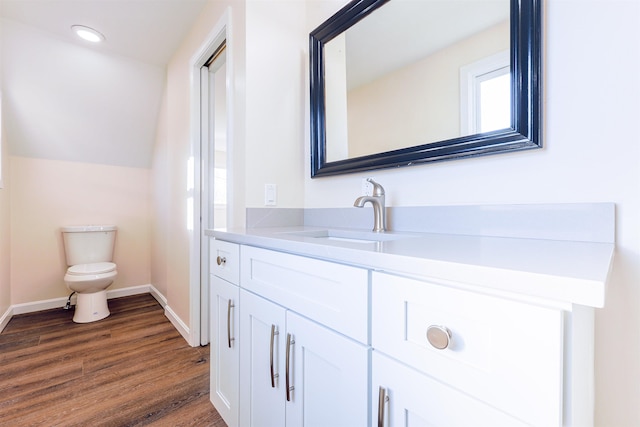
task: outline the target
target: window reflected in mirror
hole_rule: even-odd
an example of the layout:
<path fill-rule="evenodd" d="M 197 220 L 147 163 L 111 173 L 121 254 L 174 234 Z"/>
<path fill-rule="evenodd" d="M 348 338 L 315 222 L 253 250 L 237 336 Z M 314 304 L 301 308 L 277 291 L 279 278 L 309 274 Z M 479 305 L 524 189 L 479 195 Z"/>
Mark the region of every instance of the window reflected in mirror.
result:
<path fill-rule="evenodd" d="M 490 75 L 478 82 L 478 96 L 479 100 L 478 107 L 478 125 L 477 129 L 474 133 L 480 133 L 503 129 L 510 127 L 510 78 L 508 68 L 498 75 Z"/>
<path fill-rule="evenodd" d="M 469 135 L 503 129 L 510 128 L 511 124 L 511 78 L 509 52 L 503 51 L 464 66 L 460 68 L 460 136 Z"/>

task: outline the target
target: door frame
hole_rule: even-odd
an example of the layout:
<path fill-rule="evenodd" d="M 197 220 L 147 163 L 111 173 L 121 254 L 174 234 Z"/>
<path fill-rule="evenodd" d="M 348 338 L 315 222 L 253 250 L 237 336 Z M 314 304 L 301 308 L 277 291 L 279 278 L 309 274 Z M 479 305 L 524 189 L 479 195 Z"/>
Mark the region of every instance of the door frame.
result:
<path fill-rule="evenodd" d="M 208 171 L 213 167 L 209 162 L 208 147 L 202 147 L 201 122 L 203 108 L 202 101 L 201 69 L 222 43 L 226 43 L 226 59 L 227 125 L 227 136 L 228 148 L 232 147 L 233 135 L 233 92 L 229 89 L 233 88 L 231 24 L 231 8 L 227 7 L 218 21 L 190 61 L 191 99 L 191 121 L 190 156 L 193 160 L 193 170 L 188 178 L 193 180 L 193 209 L 192 216 L 193 229 L 190 234 L 189 275 L 189 299 L 190 303 L 189 316 L 189 344 L 194 347 L 208 344 L 209 340 L 208 320 L 209 304 L 208 285 L 209 281 L 208 256 L 208 240 L 204 234 L 207 224 L 202 224 L 203 212 L 209 205 Z M 227 152 L 232 156 L 232 149 Z M 228 212 L 230 217 L 233 212 Z"/>

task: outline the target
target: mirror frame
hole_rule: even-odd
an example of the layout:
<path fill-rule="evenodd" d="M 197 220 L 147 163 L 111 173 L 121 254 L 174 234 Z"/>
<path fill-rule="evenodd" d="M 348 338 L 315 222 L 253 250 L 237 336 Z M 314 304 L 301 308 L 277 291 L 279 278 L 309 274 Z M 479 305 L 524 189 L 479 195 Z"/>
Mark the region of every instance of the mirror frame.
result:
<path fill-rule="evenodd" d="M 391 0 L 353 0 L 313 31 L 309 35 L 310 76 L 311 178 L 377 169 L 407 166 L 425 163 L 521 150 L 542 148 L 542 0 L 510 0 L 510 9 L 511 117 L 511 128 L 495 131 L 470 135 L 359 157 L 330 162 L 326 160 L 325 85 L 324 80 L 324 45 L 371 13 Z"/>

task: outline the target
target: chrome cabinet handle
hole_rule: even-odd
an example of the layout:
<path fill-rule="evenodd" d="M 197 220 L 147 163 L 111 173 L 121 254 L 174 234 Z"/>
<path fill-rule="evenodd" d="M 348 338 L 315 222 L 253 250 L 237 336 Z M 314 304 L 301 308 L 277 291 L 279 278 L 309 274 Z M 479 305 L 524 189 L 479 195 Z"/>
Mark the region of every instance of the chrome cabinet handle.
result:
<path fill-rule="evenodd" d="M 227 320 L 227 327 L 228 343 L 228 347 L 232 349 L 232 342 L 236 339 L 232 337 L 231 336 L 231 309 L 235 307 L 235 306 L 230 298 L 228 301 Z"/>
<path fill-rule="evenodd" d="M 452 336 L 451 332 L 447 327 L 438 325 L 432 325 L 427 328 L 426 336 L 429 343 L 435 348 L 441 350 L 445 349 L 449 347 L 451 343 Z"/>
<path fill-rule="evenodd" d="M 270 368 L 271 384 L 272 388 L 275 388 L 275 379 L 279 377 L 279 373 L 274 373 L 274 339 L 276 335 L 279 335 L 279 332 L 276 330 L 275 325 L 271 325 L 270 348 Z"/>
<path fill-rule="evenodd" d="M 286 349 L 285 374 L 286 398 L 287 401 L 291 401 L 291 396 L 290 391 L 294 390 L 294 386 L 290 386 L 290 352 L 291 346 L 296 342 L 292 339 L 292 335 L 289 333 L 287 334 Z"/>
<path fill-rule="evenodd" d="M 217 256 L 216 261 L 218 266 L 220 266 L 226 264 L 226 257 Z"/>
<path fill-rule="evenodd" d="M 384 427 L 385 409 L 385 404 L 389 401 L 389 397 L 386 394 L 386 390 L 381 385 L 379 388 L 378 415 L 378 427 Z"/>

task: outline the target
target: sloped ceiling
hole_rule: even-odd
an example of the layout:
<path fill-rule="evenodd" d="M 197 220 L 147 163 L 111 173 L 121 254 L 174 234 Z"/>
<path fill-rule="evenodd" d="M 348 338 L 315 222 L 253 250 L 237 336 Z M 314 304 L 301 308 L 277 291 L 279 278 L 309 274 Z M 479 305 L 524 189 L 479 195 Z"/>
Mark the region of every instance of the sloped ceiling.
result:
<path fill-rule="evenodd" d="M 164 88 L 166 63 L 187 33 L 205 4 L 205 0 L 0 0 L 1 33 L 3 122 L 11 155 L 145 168 L 150 166 L 158 116 Z M 96 46 L 75 38 L 69 27 L 75 24 L 87 25 L 103 33 L 106 38 L 105 43 Z"/>

